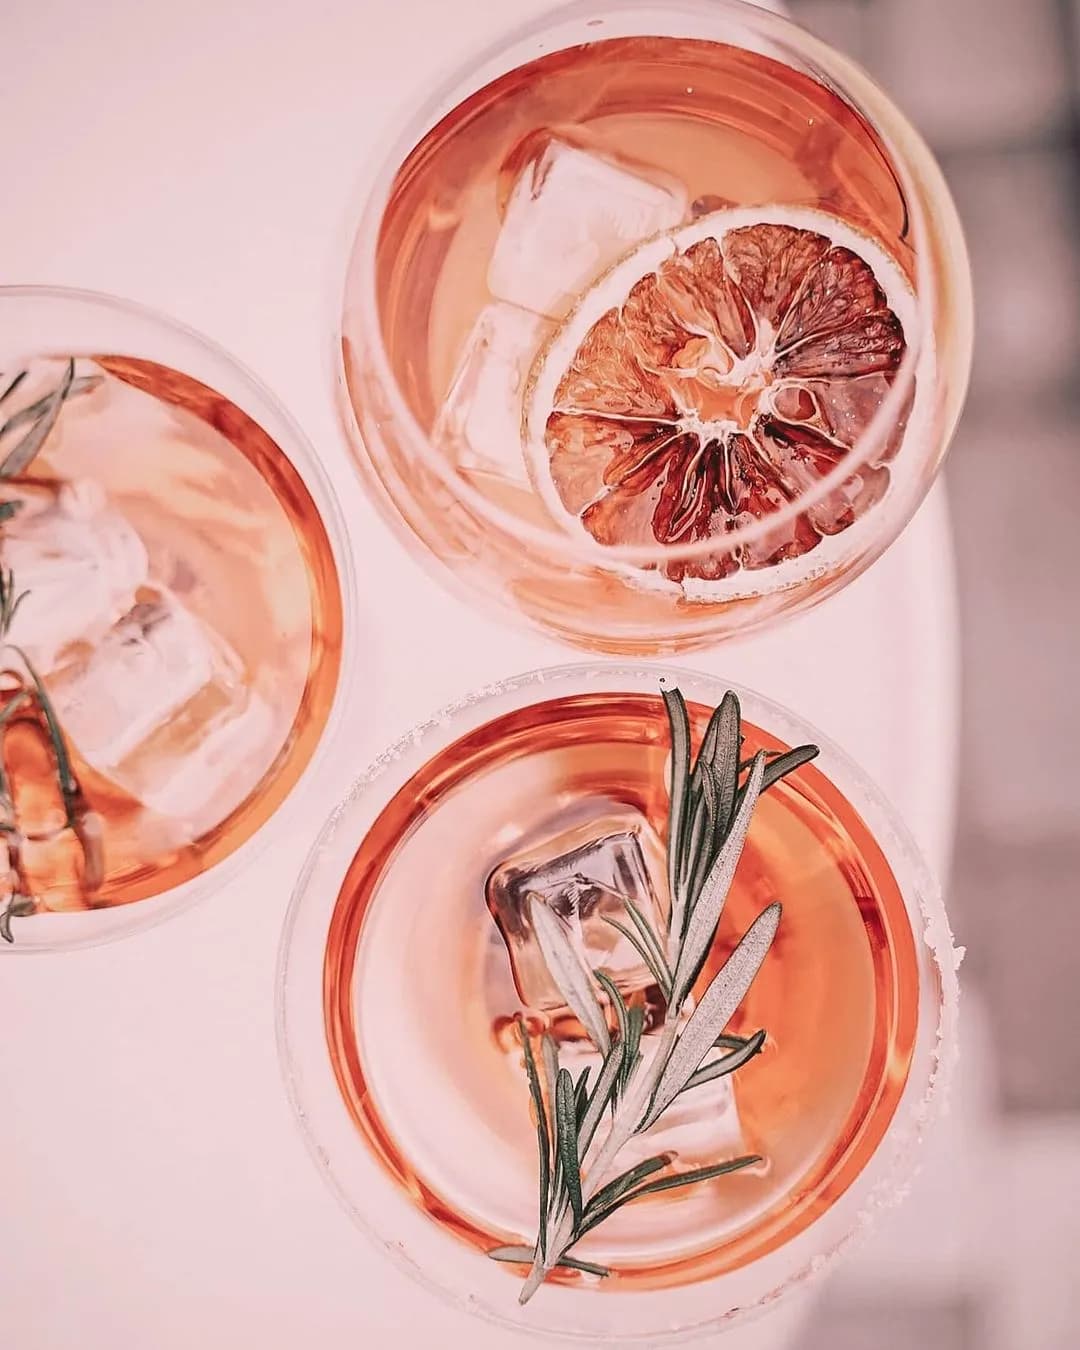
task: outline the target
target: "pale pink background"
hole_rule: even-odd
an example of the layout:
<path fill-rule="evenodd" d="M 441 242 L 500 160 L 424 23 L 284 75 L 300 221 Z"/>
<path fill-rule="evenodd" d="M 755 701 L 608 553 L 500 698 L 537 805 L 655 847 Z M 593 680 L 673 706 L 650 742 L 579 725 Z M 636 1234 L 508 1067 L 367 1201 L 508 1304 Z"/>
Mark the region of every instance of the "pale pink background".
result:
<path fill-rule="evenodd" d="M 316 826 L 365 760 L 438 703 L 490 678 L 573 657 L 552 642 L 499 627 L 448 599 L 389 537 L 356 487 L 330 404 L 328 358 L 336 289 L 358 177 L 373 147 L 429 78 L 512 17 L 492 0 L 297 0 L 161 3 L 6 0 L 0 94 L 6 207 L 0 214 L 0 282 L 49 281 L 116 291 L 159 307 L 215 336 L 273 386 L 315 440 L 350 518 L 361 586 L 362 658 L 350 677 L 356 696 L 340 755 L 306 791 L 298 827 L 225 892 L 173 923 L 115 947 L 51 959 L 5 961 L 0 972 L 0 1253 L 0 1343 L 26 1350 L 180 1350 L 223 1347 L 507 1345 L 507 1338 L 454 1320 L 378 1259 L 321 1184 L 302 1147 L 280 1086 L 273 1035 L 272 984 L 276 942 L 293 878 Z M 965 1063 L 956 1111 L 929 1152 L 926 1176 L 907 1207 L 828 1287 L 804 1326 L 774 1324 L 724 1346 L 797 1349 L 1056 1350 L 1079 1343 L 1070 1265 L 1051 1258 L 1075 1250 L 1080 1133 L 1066 1110 L 1080 1107 L 1075 1047 L 1049 1049 L 1029 1034 L 1010 1057 L 1003 1116 L 978 978 L 993 980 L 995 1049 L 1052 1010 L 1067 1041 L 1078 1010 L 1070 1001 L 1077 928 L 1062 899 L 1075 892 L 1076 819 L 1060 776 L 1049 784 L 1037 758 L 1008 751 L 1009 775 L 996 773 L 987 749 L 1002 696 L 1031 687 L 1035 698 L 1020 722 L 1041 747 L 1076 743 L 1075 714 L 1064 712 L 1056 670 L 1077 654 L 1049 619 L 1065 605 L 1043 568 L 1055 538 L 1071 538 L 1077 495 L 1075 444 L 1061 391 L 1075 365 L 1075 255 L 1066 229 L 1070 98 L 1055 0 L 816 0 L 794 7 L 877 68 L 947 152 L 974 242 L 984 315 L 976 397 L 954 461 L 968 666 L 958 894 L 964 939 L 974 948 Z M 888 557 L 835 601 L 778 632 L 694 661 L 794 705 L 851 750 L 896 800 L 937 867 L 947 871 L 952 842 L 957 673 L 950 537 L 939 492 Z M 1020 979 L 1009 959 L 1015 912 L 1063 912 L 1050 980 Z M 1029 495 L 1013 459 L 1019 445 L 1041 495 Z M 1057 1083 L 1057 1054 L 1071 1055 L 1071 1082 Z M 543 0 L 518 0 L 514 14 L 541 13 Z M 1036 863 L 1046 879 L 1038 896 L 1027 882 Z M 1063 549 L 1055 587 L 1069 575 Z"/>

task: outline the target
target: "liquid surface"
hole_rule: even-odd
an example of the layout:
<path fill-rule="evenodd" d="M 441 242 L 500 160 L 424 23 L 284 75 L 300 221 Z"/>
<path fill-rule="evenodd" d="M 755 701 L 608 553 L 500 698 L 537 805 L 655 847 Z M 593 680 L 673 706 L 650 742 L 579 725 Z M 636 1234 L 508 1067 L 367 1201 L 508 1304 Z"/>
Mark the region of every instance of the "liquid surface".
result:
<path fill-rule="evenodd" d="M 537 1161 L 521 1053 L 506 1029 L 519 1008 L 563 1039 L 574 1034 L 545 1004 L 545 988 L 518 958 L 516 973 L 491 910 L 513 895 L 514 877 L 541 857 L 557 860 L 548 878 L 594 866 L 582 840 L 616 839 L 608 855 L 625 879 L 646 871 L 661 908 L 667 903 L 662 863 L 653 844 L 666 836 L 667 725 L 659 698 L 594 693 L 538 704 L 491 722 L 434 757 L 386 806 L 357 852 L 340 892 L 328 942 L 324 988 L 328 1043 L 340 1088 L 363 1141 L 433 1219 L 482 1250 L 535 1235 Z M 603 1288 L 681 1284 L 745 1264 L 799 1231 L 843 1192 L 872 1154 L 888 1125 L 906 1080 L 916 1031 L 917 977 L 912 933 L 894 877 L 855 809 L 811 766 L 771 790 L 760 803 L 702 982 L 706 983 L 760 909 L 778 898 L 785 908 L 776 942 L 730 1031 L 745 1034 L 767 1028 L 767 1049 L 735 1075 L 733 1101 L 713 1103 L 723 1127 L 703 1137 L 691 1108 L 669 1140 L 682 1162 L 700 1165 L 750 1151 L 763 1154 L 766 1165 L 709 1185 L 635 1203 L 597 1229 L 576 1251 L 618 1272 Z M 748 751 L 779 746 L 763 731 L 744 725 Z M 641 850 L 628 863 L 625 841 L 636 820 L 644 832 Z M 695 737 L 704 729 L 706 709 L 693 707 Z M 536 1007 L 522 1003 L 522 987 L 535 989 Z"/>
<path fill-rule="evenodd" d="M 264 430 L 224 396 L 174 370 L 139 359 L 100 355 L 75 361 L 80 391 L 67 399 L 45 444 L 26 472 L 0 482 L 0 499 L 16 506 L 0 533 L 0 558 L 25 596 L 9 633 L 42 677 L 67 741 L 85 816 L 99 824 L 104 854 L 100 885 L 89 885 L 76 839 L 66 826 L 54 755 L 35 709 L 6 723 L 3 750 L 16 818 L 25 837 L 20 864 L 40 908 L 58 910 L 120 904 L 155 895 L 188 879 L 234 851 L 271 815 L 296 781 L 315 748 L 333 701 L 341 656 L 341 597 L 332 551 L 318 511 L 297 471 Z M 67 360 L 41 359 L 1 410 L 5 417 L 58 387 Z M 20 434 L 16 428 L 0 445 L 6 454 Z"/>
<path fill-rule="evenodd" d="M 510 72 L 455 108 L 413 151 L 397 176 L 384 218 L 378 258 L 378 292 L 384 339 L 399 383 L 422 425 L 433 426 L 477 318 L 493 299 L 488 272 L 515 184 L 553 138 L 618 163 L 684 198 L 688 219 L 725 206 L 785 203 L 827 211 L 878 241 L 910 276 L 907 210 L 889 160 L 872 130 L 847 103 L 813 79 L 780 62 L 733 46 L 687 39 L 634 37 L 597 42 L 552 54 Z M 679 221 L 643 210 L 640 238 Z M 540 317 L 533 337 L 541 341 L 552 328 Z M 554 240 L 546 261 L 550 270 L 558 266 Z"/>

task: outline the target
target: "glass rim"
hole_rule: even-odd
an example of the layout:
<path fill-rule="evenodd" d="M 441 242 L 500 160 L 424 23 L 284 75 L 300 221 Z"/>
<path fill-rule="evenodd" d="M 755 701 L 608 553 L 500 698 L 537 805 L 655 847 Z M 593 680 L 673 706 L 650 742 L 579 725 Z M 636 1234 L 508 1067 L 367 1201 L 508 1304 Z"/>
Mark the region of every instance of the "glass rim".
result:
<path fill-rule="evenodd" d="M 81 305 L 138 321 L 178 337 L 236 374 L 254 402 L 244 410 L 260 427 L 259 403 L 267 407 L 285 431 L 287 444 L 275 443 L 296 470 L 312 498 L 325 529 L 337 576 L 342 619 L 340 664 L 332 704 L 313 751 L 277 809 L 228 855 L 187 880 L 141 900 L 76 911 L 48 911 L 31 917 L 48 922 L 56 936 L 32 943 L 23 940 L 0 945 L 4 957 L 34 957 L 110 944 L 149 930 L 201 902 L 233 879 L 271 844 L 274 827 L 288 826 L 301 807 L 317 773 L 342 756 L 337 734 L 348 720 L 355 696 L 350 675 L 358 649 L 356 622 L 358 606 L 354 560 L 347 524 L 336 490 L 310 438 L 284 402 L 257 373 L 215 339 L 174 316 L 142 302 L 98 289 L 46 283 L 0 284 L 0 312 L 11 302 L 55 302 Z"/>
<path fill-rule="evenodd" d="M 790 523 L 837 489 L 883 447 L 924 364 L 933 360 L 932 324 L 937 288 L 927 249 L 930 233 L 919 187 L 893 134 L 879 122 L 881 112 L 930 158 L 922 139 L 885 92 L 858 65 L 791 20 L 747 0 L 574 0 L 511 28 L 461 60 L 422 99 L 410 101 L 408 119 L 399 131 L 381 137 L 373 168 L 362 174 L 345 227 L 344 262 L 338 276 L 335 367 L 342 390 L 339 407 L 348 440 L 367 444 L 349 387 L 344 342 L 350 280 L 358 268 L 363 288 L 356 308 L 375 376 L 392 417 L 415 455 L 447 491 L 477 516 L 538 549 L 594 566 L 661 564 L 709 557 L 722 550 L 759 542 Z M 600 544 L 585 532 L 537 525 L 492 502 L 455 471 L 416 418 L 391 367 L 382 338 L 376 287 L 376 255 L 384 212 L 396 174 L 426 134 L 467 97 L 518 64 L 506 66 L 506 58 L 525 43 L 562 26 L 578 23 L 586 30 L 599 15 L 632 17 L 650 13 L 679 13 L 708 24 L 732 17 L 807 64 L 810 76 L 834 92 L 866 120 L 880 140 L 904 192 L 912 229 L 915 275 L 913 294 L 918 322 L 889 391 L 847 456 L 808 490 L 773 514 L 733 528 L 719 542 L 711 538 L 678 545 Z M 944 198 L 951 223 L 960 229 L 943 179 L 933 189 Z M 583 31 L 579 40 L 588 43 L 623 34 L 596 35 Z M 868 93 L 881 105 L 876 116 L 862 102 Z M 929 480 L 916 487 L 912 510 L 929 488 Z"/>
<path fill-rule="evenodd" d="M 378 1167 L 370 1143 L 359 1134 L 342 1097 L 327 1048 L 323 984 L 326 943 L 343 876 L 384 803 L 440 748 L 428 742 L 441 732 L 448 745 L 506 710 L 485 712 L 498 698 L 536 694 L 510 706 L 522 707 L 556 697 L 560 683 L 596 680 L 596 689 L 618 690 L 618 678 L 676 681 L 691 698 L 693 688 L 733 688 L 757 723 L 764 713 L 766 730 L 812 738 L 822 749 L 823 773 L 863 816 L 897 876 L 920 958 L 920 1008 L 929 973 L 938 980 L 929 1018 L 923 1015 L 907 1081 L 883 1136 L 859 1173 L 823 1213 L 776 1249 L 735 1270 L 674 1289 L 599 1295 L 603 1305 L 652 1298 L 672 1307 L 683 1294 L 729 1287 L 760 1267 L 765 1284 L 750 1303 L 741 1301 L 679 1326 L 607 1333 L 621 1344 L 673 1345 L 689 1343 L 732 1325 L 745 1325 L 816 1278 L 903 1192 L 917 1168 L 917 1147 L 944 1107 L 955 1066 L 959 960 L 938 884 L 918 845 L 891 802 L 844 749 L 784 705 L 716 675 L 683 667 L 631 661 L 608 661 L 542 667 L 477 688 L 430 714 L 376 756 L 355 780 L 318 833 L 300 871 L 283 924 L 275 971 L 275 1028 L 280 1069 L 297 1128 L 312 1159 L 339 1202 L 374 1247 L 446 1304 L 522 1335 L 591 1344 L 607 1340 L 592 1331 L 514 1320 L 426 1266 L 380 1229 L 375 1196 L 351 1193 L 339 1160 L 346 1141 Z M 410 1211 L 432 1229 L 440 1227 L 394 1182 L 387 1180 L 392 1206 Z M 378 794 L 359 831 L 349 831 L 349 816 L 373 791 Z M 332 1083 L 332 1106 L 317 1097 L 311 1080 Z M 316 1049 L 308 1035 L 316 1018 L 322 1034 Z M 584 1292 L 552 1288 L 555 1296 Z"/>

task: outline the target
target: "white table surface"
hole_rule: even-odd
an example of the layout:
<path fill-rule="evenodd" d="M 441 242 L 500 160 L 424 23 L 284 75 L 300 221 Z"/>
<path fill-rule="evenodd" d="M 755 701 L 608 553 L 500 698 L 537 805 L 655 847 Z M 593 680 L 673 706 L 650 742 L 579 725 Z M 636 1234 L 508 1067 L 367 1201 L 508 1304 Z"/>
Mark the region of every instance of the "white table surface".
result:
<path fill-rule="evenodd" d="M 401 551 L 360 494 L 335 419 L 324 368 L 349 214 L 365 157 L 424 79 L 499 27 L 491 0 L 273 0 L 266 6 L 239 0 L 104 0 L 88 8 L 63 0 L 6 0 L 0 94 L 5 204 L 0 216 L 0 283 L 45 282 L 97 288 L 140 299 L 209 333 L 266 379 L 301 421 L 329 468 L 351 525 L 359 582 L 360 653 L 345 755 L 308 787 L 296 826 L 217 896 L 161 927 L 104 949 L 0 962 L 0 1344 L 26 1350 L 163 1350 L 319 1347 L 506 1346 L 508 1336 L 458 1321 L 375 1255 L 315 1175 L 280 1087 L 273 1028 L 273 978 L 277 940 L 292 883 L 314 829 L 370 756 L 436 705 L 494 677 L 575 658 L 566 648 L 528 632 L 507 630 L 452 599 Z M 944 498 L 937 490 L 890 554 L 840 596 L 775 632 L 691 660 L 794 706 L 857 757 L 897 803 L 938 869 L 947 865 L 955 784 L 956 658 L 952 563 Z M 766 1326 L 724 1347 L 772 1345 Z M 541 12 L 542 0 L 517 0 L 518 14 Z"/>

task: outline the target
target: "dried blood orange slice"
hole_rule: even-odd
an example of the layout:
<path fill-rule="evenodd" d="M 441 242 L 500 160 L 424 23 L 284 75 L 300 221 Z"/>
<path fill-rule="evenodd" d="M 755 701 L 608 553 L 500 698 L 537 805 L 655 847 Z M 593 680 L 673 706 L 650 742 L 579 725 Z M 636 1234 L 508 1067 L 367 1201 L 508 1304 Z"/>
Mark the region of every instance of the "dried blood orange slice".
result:
<path fill-rule="evenodd" d="M 860 465 L 840 488 L 756 541 L 724 544 L 724 536 L 750 521 L 766 519 L 797 499 L 847 457 L 891 389 L 914 325 L 915 299 L 901 271 L 880 247 L 831 215 L 802 208 L 776 211 L 719 210 L 639 246 L 589 289 L 537 359 L 526 395 L 523 431 L 531 471 L 551 510 L 606 545 L 656 546 L 715 539 L 718 548 L 700 557 L 668 561 L 660 570 L 672 581 L 719 582 L 736 574 L 784 568 L 788 576 L 769 575 L 769 588 L 794 581 L 792 564 L 850 528 L 885 496 L 911 409 L 911 397 L 877 457 Z"/>

